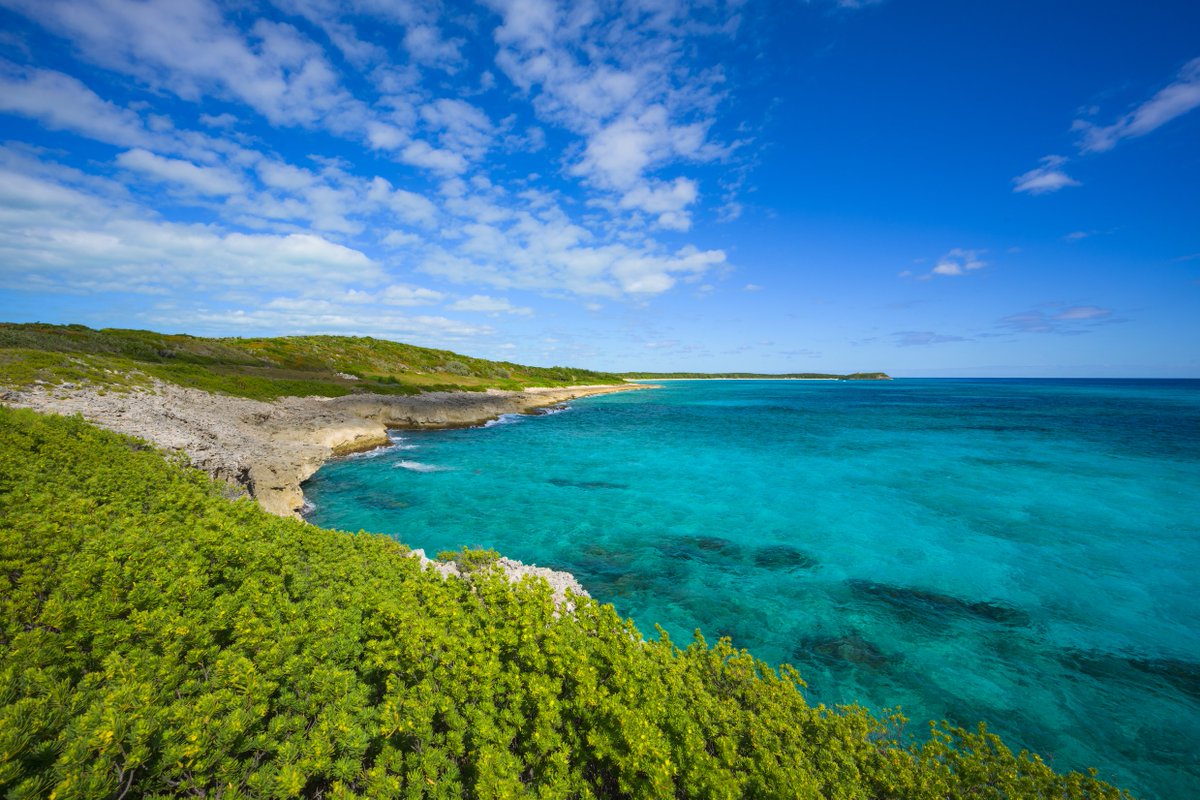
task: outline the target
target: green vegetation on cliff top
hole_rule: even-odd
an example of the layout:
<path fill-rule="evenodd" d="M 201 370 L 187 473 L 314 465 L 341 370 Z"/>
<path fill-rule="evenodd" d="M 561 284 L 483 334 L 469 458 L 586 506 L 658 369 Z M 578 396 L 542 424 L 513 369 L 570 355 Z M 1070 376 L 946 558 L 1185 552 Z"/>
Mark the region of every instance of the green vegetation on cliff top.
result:
<path fill-rule="evenodd" d="M 1057 775 L 1038 758 L 1010 753 L 994 735 L 939 727 L 913 738 L 898 717 L 879 720 L 860 708 L 813 708 L 794 669 L 773 669 L 722 641 L 712 648 L 700 638 L 681 651 L 664 636 L 648 642 L 609 606 L 581 598 L 574 614 L 557 614 L 547 584 L 531 580 L 513 587 L 480 557 L 469 580 L 441 579 L 388 536 L 330 531 L 264 513 L 252 502 L 223 500 L 221 485 L 138 442 L 68 419 L 0 408 L 0 797 L 62 800 L 135 797 L 310 798 L 971 798 L 1118 798 L 1127 796 L 1085 774 Z"/>
<path fill-rule="evenodd" d="M 265 400 L 292 395 L 338 396 L 356 392 L 403 394 L 443 390 L 523 389 L 527 387 L 622 383 L 618 375 L 563 367 L 540 368 L 474 358 L 452 352 L 363 337 L 305 336 L 270 338 L 208 338 L 119 329 L 94 330 L 81 325 L 13 324 L 0 322 L 0 385 L 18 389 L 40 381 L 47 384 L 87 383 L 116 389 L 147 382 L 151 378 L 209 391 Z"/>

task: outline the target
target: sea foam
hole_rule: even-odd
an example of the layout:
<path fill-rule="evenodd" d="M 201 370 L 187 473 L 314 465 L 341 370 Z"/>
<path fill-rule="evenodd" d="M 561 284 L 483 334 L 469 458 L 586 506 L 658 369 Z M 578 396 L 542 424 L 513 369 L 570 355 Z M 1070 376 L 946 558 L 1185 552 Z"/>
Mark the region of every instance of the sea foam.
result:
<path fill-rule="evenodd" d="M 514 413 L 512 414 L 504 414 L 495 419 L 485 422 L 482 427 L 488 428 L 500 425 L 514 424 L 520 422 L 523 415 Z"/>
<path fill-rule="evenodd" d="M 396 463 L 393 467 L 421 473 L 427 473 L 447 471 L 453 471 L 452 467 L 427 464 L 420 462 L 408 460 L 404 460 Z"/>

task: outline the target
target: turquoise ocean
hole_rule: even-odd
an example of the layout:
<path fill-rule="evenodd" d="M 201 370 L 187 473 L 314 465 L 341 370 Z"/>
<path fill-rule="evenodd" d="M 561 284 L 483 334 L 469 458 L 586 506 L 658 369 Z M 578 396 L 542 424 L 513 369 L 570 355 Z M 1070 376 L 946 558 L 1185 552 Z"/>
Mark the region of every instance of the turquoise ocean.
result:
<path fill-rule="evenodd" d="M 1200 381 L 903 379 L 890 382 L 718 381 L 666 382 L 658 389 L 583 399 L 544 415 L 507 417 L 478 429 L 394 433 L 394 447 L 329 463 L 305 485 L 313 522 L 327 527 L 384 532 L 427 552 L 481 545 L 526 562 L 573 572 L 591 594 L 631 618 L 648 637 L 659 624 L 682 646 L 698 627 L 711 643 L 724 635 L 772 665 L 788 661 L 801 671 L 811 703 L 900 707 L 918 735 L 931 718 L 971 726 L 983 719 L 1014 748 L 1030 748 L 1060 770 L 1088 768 L 1146 798 L 1200 798 Z"/>

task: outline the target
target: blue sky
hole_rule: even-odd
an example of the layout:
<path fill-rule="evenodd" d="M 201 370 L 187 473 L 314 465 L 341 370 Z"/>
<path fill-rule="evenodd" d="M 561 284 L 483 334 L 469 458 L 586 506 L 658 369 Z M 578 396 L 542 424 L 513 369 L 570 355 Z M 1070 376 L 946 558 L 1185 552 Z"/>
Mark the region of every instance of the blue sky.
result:
<path fill-rule="evenodd" d="M 0 0 L 0 317 L 212 335 L 356 334 L 383 337 L 516 361 L 626 370 L 888 371 L 896 375 L 1200 376 L 1200 3 L 824 0 L 791 3 L 573 2 L 491 0 L 478 4 L 356 0 Z"/>

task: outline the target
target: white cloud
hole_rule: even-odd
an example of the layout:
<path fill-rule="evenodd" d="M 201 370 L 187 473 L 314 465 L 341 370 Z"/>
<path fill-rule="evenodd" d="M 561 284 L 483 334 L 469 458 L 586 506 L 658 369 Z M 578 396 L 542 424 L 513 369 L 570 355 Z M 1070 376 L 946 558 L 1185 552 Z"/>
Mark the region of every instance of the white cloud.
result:
<path fill-rule="evenodd" d="M 1178 117 L 1200 107 L 1200 58 L 1195 58 L 1184 65 L 1173 82 L 1110 125 L 1100 126 L 1085 120 L 1077 120 L 1072 128 L 1084 134 L 1079 148 L 1085 153 L 1107 151 L 1116 146 L 1119 141 L 1148 134 Z"/>
<path fill-rule="evenodd" d="M 407 285 L 393 284 L 385 288 L 378 296 L 379 301 L 385 305 L 406 306 L 426 305 L 440 302 L 446 297 L 443 293 L 425 288 Z"/>
<path fill-rule="evenodd" d="M 225 128 L 231 128 L 237 121 L 237 117 L 228 113 L 224 113 L 217 115 L 201 114 L 199 117 L 200 122 L 208 127 Z"/>
<path fill-rule="evenodd" d="M 398 148 L 408 141 L 408 136 L 403 130 L 394 125 L 370 119 L 366 124 L 366 136 L 368 144 L 374 149 L 390 151 Z"/>
<path fill-rule="evenodd" d="M 268 187 L 293 192 L 306 189 L 314 185 L 319 180 L 313 172 L 277 160 L 264 160 L 255 165 L 261 181 Z"/>
<path fill-rule="evenodd" d="M 667 109 L 661 105 L 653 105 L 636 116 L 622 117 L 603 127 L 590 136 L 582 159 L 571 172 L 588 177 L 603 187 L 621 190 L 633 187 L 648 169 L 674 158 L 693 158 L 699 153 L 704 143 L 707 125 L 703 123 L 679 126 L 670 124 Z"/>
<path fill-rule="evenodd" d="M 378 283 L 383 278 L 379 265 L 359 251 L 308 233 L 281 235 L 227 233 L 211 226 L 165 222 L 146 217 L 133 209 L 64 185 L 6 170 L 0 173 L 0 279 L 7 288 L 83 292 L 112 291 L 151 293 L 292 285 L 319 287 L 349 283 Z"/>
<path fill-rule="evenodd" d="M 692 180 L 681 177 L 670 183 L 657 183 L 645 182 L 635 186 L 621 198 L 620 205 L 623 208 L 639 209 L 651 214 L 656 214 L 659 226 L 667 229 L 685 231 L 690 228 L 691 220 L 685 209 L 697 200 L 698 193 L 697 184 Z"/>
<path fill-rule="evenodd" d="M 452 250 L 435 246 L 421 265 L 423 271 L 456 281 L 480 283 L 498 288 L 517 288 L 610 297 L 655 295 L 671 289 L 680 277 L 697 277 L 724 263 L 727 256 L 720 250 L 701 251 L 691 246 L 669 253 L 650 245 L 636 246 L 616 242 L 598 243 L 589 231 L 571 222 L 561 211 L 556 210 L 539 216 L 521 211 L 507 227 L 474 223 L 461 226 L 462 239 Z"/>
<path fill-rule="evenodd" d="M 239 177 L 226 168 L 199 166 L 188 161 L 163 157 L 140 148 L 121 153 L 116 160 L 118 165 L 126 169 L 137 172 L 156 180 L 205 196 L 223 196 L 245 191 L 245 185 Z"/>
<path fill-rule="evenodd" d="M 341 15 L 348 13 L 360 13 L 369 11 L 362 3 L 348 2 L 338 2 L 334 0 L 272 0 L 273 4 L 289 14 L 300 16 L 324 32 L 329 39 L 348 61 L 360 68 L 386 59 L 386 49 L 359 38 L 353 26 L 342 19 Z"/>
<path fill-rule="evenodd" d="M 438 135 L 442 147 L 467 159 L 478 161 L 485 156 L 494 138 L 494 127 L 485 113 L 465 101 L 443 98 L 421 106 L 421 118 Z"/>
<path fill-rule="evenodd" d="M 515 306 L 505 298 L 497 298 L 477 294 L 457 301 L 448 307 L 452 310 L 458 311 L 486 313 L 496 315 L 501 313 L 527 316 L 533 313 L 532 308 Z"/>
<path fill-rule="evenodd" d="M 981 257 L 985 251 L 981 250 L 970 250 L 959 248 L 954 248 L 939 259 L 927 277 L 935 275 L 944 276 L 960 276 L 970 272 L 979 270 L 987 266 L 987 262 L 983 261 Z"/>
<path fill-rule="evenodd" d="M 585 145 L 569 171 L 597 190 L 618 195 L 623 209 L 640 210 L 652 215 L 661 227 L 683 230 L 691 224 L 685 208 L 697 198 L 667 211 L 641 207 L 637 200 L 652 199 L 662 186 L 651 178 L 651 172 L 673 162 L 709 161 L 723 156 L 727 150 L 707 141 L 714 110 L 723 98 L 720 67 L 699 68 L 689 53 L 694 40 L 723 31 L 725 19 L 704 20 L 726 10 L 666 3 L 631 14 L 606 15 L 600 8 L 589 4 L 559 4 L 542 0 L 491 0 L 490 4 L 504 20 L 495 33 L 498 65 L 517 86 L 531 95 L 539 117 L 583 137 Z"/>
<path fill-rule="evenodd" d="M 430 225 L 435 221 L 437 214 L 437 207 L 424 196 L 401 189 L 394 189 L 389 182 L 377 175 L 372 181 L 367 195 L 370 200 L 385 205 L 396 217 L 411 224 Z"/>
<path fill-rule="evenodd" d="M 401 151 L 400 158 L 404 163 L 448 174 L 458 174 L 466 171 L 468 164 L 464 157 L 456 153 L 446 150 L 434 148 L 425 141 L 414 141 Z"/>
<path fill-rule="evenodd" d="M 147 131 L 141 118 L 134 112 L 104 100 L 75 78 L 56 71 L 36 69 L 23 70 L 5 62 L 0 62 L 0 111 L 33 118 L 52 130 L 65 130 L 107 143 L 124 146 L 149 144 L 153 137 Z"/>
<path fill-rule="evenodd" d="M 436 26 L 429 24 L 417 24 L 409 27 L 404 36 L 403 41 L 404 46 L 413 60 L 419 63 L 438 67 L 453 72 L 462 62 L 461 50 L 462 40 L 442 38 Z"/>
<path fill-rule="evenodd" d="M 423 240 L 418 236 L 406 232 L 393 230 L 386 234 L 380 241 L 383 245 L 393 248 L 405 248 L 419 243 Z"/>
<path fill-rule="evenodd" d="M 1060 169 L 1067 159 L 1057 155 L 1049 155 L 1041 158 L 1041 165 L 1013 179 L 1014 185 L 1014 192 L 1027 192 L 1031 194 L 1040 194 L 1053 192 L 1069 186 L 1077 186 L 1082 185 Z"/>
<path fill-rule="evenodd" d="M 210 97 L 243 102 L 274 124 L 324 128 L 340 135 L 361 136 L 373 114 L 346 90 L 320 48 L 290 25 L 259 19 L 245 35 L 226 22 L 221 9 L 211 0 L 5 0 L 6 4 L 72 41 L 84 57 L 106 68 L 130 75 L 155 89 L 165 89 L 192 103 Z"/>

